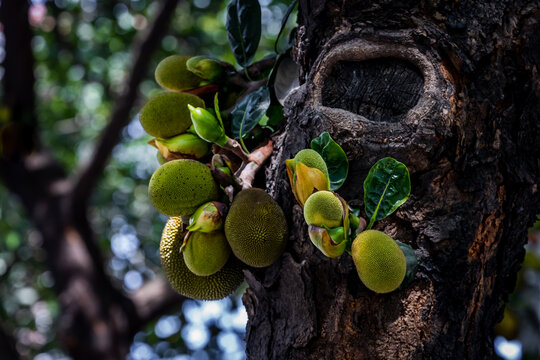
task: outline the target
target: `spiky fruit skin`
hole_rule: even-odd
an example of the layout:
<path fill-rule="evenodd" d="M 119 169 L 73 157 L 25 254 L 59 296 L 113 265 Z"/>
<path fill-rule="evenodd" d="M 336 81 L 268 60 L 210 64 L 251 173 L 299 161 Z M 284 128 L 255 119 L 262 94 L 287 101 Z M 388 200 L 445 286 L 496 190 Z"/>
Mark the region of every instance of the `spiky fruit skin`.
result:
<path fill-rule="evenodd" d="M 190 57 L 188 56 L 173 55 L 168 57 L 167 57 L 160 62 L 156 68 L 155 75 L 156 82 L 163 88 L 174 91 L 180 91 L 195 88 L 203 79 L 188 70 L 186 64 Z"/>
<path fill-rule="evenodd" d="M 304 217 L 307 224 L 320 227 L 324 226 L 331 228 L 341 226 L 343 215 L 343 206 L 340 200 L 330 191 L 318 191 L 311 195 L 306 201 L 304 207 Z"/>
<path fill-rule="evenodd" d="M 366 287 L 377 293 L 388 293 L 398 288 L 404 279 L 406 272 L 406 260 L 403 252 L 395 241 L 389 236 L 382 232 L 375 230 L 368 230 L 359 234 L 352 243 L 352 255 L 359 277 Z"/>
<path fill-rule="evenodd" d="M 309 167 L 318 169 L 323 172 L 327 179 L 329 179 L 329 175 L 326 163 L 325 162 L 321 155 L 312 149 L 303 149 L 297 153 L 294 159 L 297 161 L 301 162 L 305 165 Z"/>
<path fill-rule="evenodd" d="M 231 294 L 243 281 L 243 276 L 241 263 L 238 260 L 231 256 L 223 268 L 214 274 L 209 276 L 199 276 L 192 273 L 185 264 L 183 256 L 179 250 L 182 243 L 183 236 L 181 229 L 182 222 L 180 217 L 171 217 L 168 221 L 163 231 L 160 246 L 160 250 L 161 264 L 168 280 L 173 288 L 182 295 L 195 299 L 204 300 L 215 300 L 223 298 Z"/>
<path fill-rule="evenodd" d="M 217 231 L 206 233 L 196 231 L 191 233 L 186 246 L 183 251 L 184 261 L 189 270 L 195 274 L 201 276 L 208 276 L 213 274 L 220 270 L 226 263 L 230 255 L 231 250 L 223 232 Z"/>
<path fill-rule="evenodd" d="M 219 188 L 212 176 L 209 168 L 205 165 L 197 161 L 188 159 L 180 159 L 167 162 L 161 166 L 155 171 L 150 180 L 148 189 L 150 201 L 155 208 L 162 213 L 169 216 L 190 216 L 201 205 L 209 201 L 216 200 L 219 198 Z"/>
<path fill-rule="evenodd" d="M 189 110 L 187 104 L 198 107 L 204 107 L 204 101 L 197 96 L 186 93 L 180 93 L 166 92 L 152 97 L 143 107 L 140 112 L 140 120 L 141 124 L 147 133 L 158 138 L 169 138 L 185 132 L 192 124 Z"/>
<path fill-rule="evenodd" d="M 225 221 L 225 234 L 235 256 L 244 263 L 254 267 L 264 267 L 272 264 L 284 251 L 288 235 L 287 225 L 284 213 L 278 204 L 265 191 L 255 188 L 251 188 L 242 191 L 235 197 Z"/>

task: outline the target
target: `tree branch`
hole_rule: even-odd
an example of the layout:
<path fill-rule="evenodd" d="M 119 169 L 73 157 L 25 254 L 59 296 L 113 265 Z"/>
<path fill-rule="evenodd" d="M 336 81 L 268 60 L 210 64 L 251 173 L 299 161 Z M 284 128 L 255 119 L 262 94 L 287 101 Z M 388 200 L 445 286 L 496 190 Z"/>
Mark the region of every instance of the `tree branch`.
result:
<path fill-rule="evenodd" d="M 3 349 L 0 353 L 0 360 L 14 360 L 19 359 L 19 355 L 16 349 L 15 340 L 0 324 L 0 349 Z"/>
<path fill-rule="evenodd" d="M 130 297 L 136 309 L 140 324 L 145 324 L 170 310 L 173 306 L 177 307 L 181 305 L 186 298 L 182 296 L 173 290 L 165 278 L 160 276 L 146 283 Z"/>
<path fill-rule="evenodd" d="M 0 157 L 10 157 L 22 153 L 28 153 L 35 147 L 35 140 L 36 120 L 34 110 L 34 94 L 33 57 L 31 47 L 32 34 L 28 22 L 28 1 L 3 1 L 1 4 L 0 19 L 5 37 L 5 51 L 6 55 L 3 64 L 5 70 L 2 81 L 3 88 L 2 105 L 7 108 L 9 118 L 6 126 L 0 126 Z"/>
<path fill-rule="evenodd" d="M 89 198 L 98 181 L 101 176 L 115 145 L 119 142 L 122 129 L 130 122 L 130 112 L 137 98 L 139 85 L 146 76 L 150 62 L 152 54 L 160 42 L 167 29 L 169 21 L 173 14 L 179 0 L 164 0 L 161 8 L 156 19 L 153 21 L 153 25 L 143 42 L 137 48 L 134 52 L 136 60 L 130 74 L 128 83 L 123 93 L 118 100 L 112 114 L 110 122 L 104 130 L 91 158 L 91 162 L 82 169 L 77 177 L 73 193 L 71 205 L 72 209 L 80 209 L 82 205 L 87 204 Z"/>

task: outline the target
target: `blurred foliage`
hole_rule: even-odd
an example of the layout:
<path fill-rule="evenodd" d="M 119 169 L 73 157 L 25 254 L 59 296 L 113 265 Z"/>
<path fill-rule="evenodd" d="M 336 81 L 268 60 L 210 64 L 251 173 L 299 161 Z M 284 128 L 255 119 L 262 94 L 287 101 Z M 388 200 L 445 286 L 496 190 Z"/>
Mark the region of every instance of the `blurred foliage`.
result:
<path fill-rule="evenodd" d="M 526 247 L 526 254 L 517 277 L 516 286 L 506 305 L 503 319 L 495 328 L 495 344 L 498 355 L 505 359 L 512 360 L 522 359 L 527 360 L 540 360 L 540 214 L 538 219 L 529 230 L 529 241 Z"/>
<path fill-rule="evenodd" d="M 38 1 L 31 2 L 29 17 L 33 32 L 32 47 L 35 58 L 35 89 L 37 96 L 36 113 L 38 117 L 41 141 L 72 174 L 91 156 L 92 147 L 110 117 L 115 100 L 123 91 L 132 62 L 131 51 L 134 38 L 150 26 L 158 5 L 156 1 L 142 0 L 99 1 L 93 0 L 66 0 Z M 92 199 L 90 217 L 111 277 L 128 292 L 134 291 L 159 271 L 159 240 L 166 218 L 151 207 L 147 195 L 147 180 L 158 166 L 155 149 L 146 144 L 151 137 L 146 135 L 135 115 L 148 97 L 160 91 L 153 78 L 153 70 L 161 59 L 171 54 L 210 55 L 235 64 L 225 31 L 226 2 L 205 0 L 190 0 L 180 2 L 168 31 L 153 57 L 149 73 L 140 88 L 141 97 L 133 112 L 133 121 L 123 130 L 123 140 L 114 150 L 112 158 Z M 54 280 L 48 271 L 40 237 L 26 218 L 21 204 L 0 184 L 0 321 L 6 330 L 16 337 L 18 350 L 24 358 L 42 360 L 66 358 L 55 336 L 55 328 L 59 312 L 57 297 L 52 288 Z M 239 299 L 240 293 L 216 303 L 188 301 L 176 312 L 156 320 L 136 335 L 129 360 L 164 358 L 185 359 L 244 359 L 245 311 Z M 285 0 L 261 0 L 263 31 L 255 61 L 273 53 L 274 42 L 289 3 Z M 0 32 L 0 63 L 4 57 L 4 38 Z M 293 27 L 296 19 L 292 15 L 287 24 L 287 32 Z M 283 48 L 287 41 L 285 36 L 281 40 Z M 0 78 L 5 71 L 0 65 Z"/>

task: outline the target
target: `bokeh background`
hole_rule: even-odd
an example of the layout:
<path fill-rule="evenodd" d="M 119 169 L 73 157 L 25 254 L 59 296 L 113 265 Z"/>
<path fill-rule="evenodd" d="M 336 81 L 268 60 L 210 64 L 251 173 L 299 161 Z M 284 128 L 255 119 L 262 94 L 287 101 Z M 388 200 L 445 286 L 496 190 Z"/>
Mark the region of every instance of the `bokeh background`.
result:
<path fill-rule="evenodd" d="M 32 0 L 29 17 L 33 32 L 32 46 L 35 63 L 37 111 L 42 142 L 54 152 L 57 158 L 71 174 L 91 153 L 90 149 L 109 119 L 115 100 L 124 88 L 132 61 L 132 46 L 139 33 L 146 30 L 157 11 L 157 3 L 150 0 L 97 1 L 93 0 Z M 167 219 L 151 207 L 147 195 L 147 181 L 158 166 L 155 149 L 146 144 L 152 138 L 144 132 L 137 119 L 136 112 L 148 98 L 160 91 L 150 71 L 140 87 L 140 102 L 133 113 L 133 119 L 123 132 L 123 139 L 117 147 L 93 198 L 90 211 L 92 225 L 99 235 L 99 245 L 107 261 L 107 272 L 127 292 L 133 292 L 160 272 L 158 247 L 162 228 Z M 39 360 L 68 359 L 55 333 L 59 312 L 58 298 L 52 288 L 54 280 L 44 264 L 45 256 L 40 240 L 27 219 L 20 203 L 0 183 L 0 325 L 5 332 L 14 335 L 21 358 Z M 157 359 L 244 359 L 244 340 L 247 315 L 241 301 L 242 287 L 231 297 L 214 302 L 186 301 L 173 312 L 157 319 L 135 335 L 128 359 L 136 360 Z M 517 290 L 510 298 L 503 322 L 497 328 L 496 348 L 499 355 L 507 359 L 540 359 L 540 222 L 531 229 L 526 259 L 518 278 Z M 172 54 L 211 55 L 234 64 L 225 29 L 226 1 L 185 0 L 178 6 L 168 30 L 153 58 L 152 70 L 162 58 Z M 255 61 L 273 53 L 274 43 L 290 1 L 261 0 L 263 33 Z M 4 36 L 0 31 L 0 64 L 5 57 Z M 295 26 L 295 13 L 287 21 L 286 34 Z M 0 65 L 0 79 L 4 74 L 4 68 Z M 2 119 L 2 110 L 0 106 L 0 126 Z"/>

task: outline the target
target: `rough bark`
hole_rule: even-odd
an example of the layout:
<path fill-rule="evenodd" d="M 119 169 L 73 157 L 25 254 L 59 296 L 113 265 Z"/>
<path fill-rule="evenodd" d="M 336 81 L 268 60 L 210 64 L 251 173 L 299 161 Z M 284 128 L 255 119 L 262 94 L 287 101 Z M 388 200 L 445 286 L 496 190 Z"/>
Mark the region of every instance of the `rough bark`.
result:
<path fill-rule="evenodd" d="M 244 296 L 249 318 L 247 329 L 247 355 L 251 359 L 493 359 L 492 328 L 502 318 L 503 302 L 513 288 L 527 239 L 526 231 L 539 209 L 540 166 L 537 146 L 540 142 L 540 51 L 540 10 L 537 1 L 471 1 L 449 2 L 300 0 L 295 57 L 300 66 L 301 86 L 290 95 L 285 106 L 287 125 L 275 138 L 276 149 L 266 174 L 268 189 L 284 208 L 292 229 L 288 249 L 280 261 L 269 268 L 248 273 L 249 288 Z M 413 283 L 404 290 L 384 295 L 373 294 L 360 283 L 350 256 L 327 259 L 310 243 L 300 207 L 294 203 L 283 163 L 290 158 L 324 130 L 342 145 L 350 161 L 349 178 L 339 193 L 354 207 L 363 208 L 362 183 L 370 167 L 380 158 L 390 156 L 405 163 L 411 172 L 412 190 L 409 200 L 394 214 L 374 227 L 413 247 L 419 259 L 419 270 Z"/>

